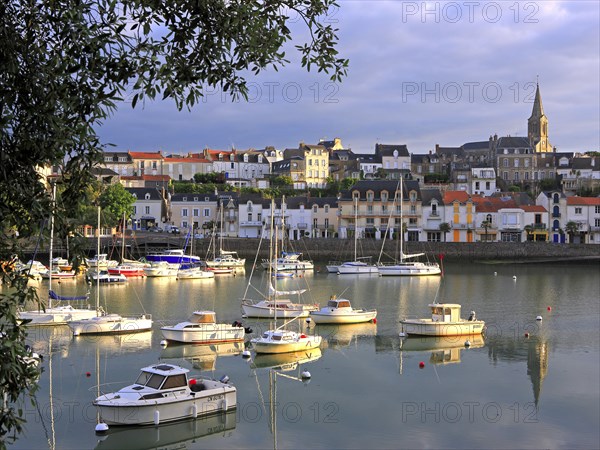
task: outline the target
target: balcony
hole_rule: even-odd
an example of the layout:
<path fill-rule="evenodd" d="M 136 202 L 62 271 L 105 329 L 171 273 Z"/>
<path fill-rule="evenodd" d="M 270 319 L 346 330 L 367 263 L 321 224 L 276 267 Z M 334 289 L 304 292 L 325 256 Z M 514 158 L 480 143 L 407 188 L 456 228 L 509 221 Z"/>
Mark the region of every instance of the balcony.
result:
<path fill-rule="evenodd" d="M 241 226 L 239 227 L 260 227 L 263 225 L 262 221 L 240 221 L 239 225 Z"/>
<path fill-rule="evenodd" d="M 456 223 L 452 223 L 451 226 L 452 229 L 467 229 L 471 228 L 470 224 Z"/>
<path fill-rule="evenodd" d="M 559 212 L 553 212 L 552 215 L 553 218 L 559 218 L 561 217 L 561 213 Z"/>

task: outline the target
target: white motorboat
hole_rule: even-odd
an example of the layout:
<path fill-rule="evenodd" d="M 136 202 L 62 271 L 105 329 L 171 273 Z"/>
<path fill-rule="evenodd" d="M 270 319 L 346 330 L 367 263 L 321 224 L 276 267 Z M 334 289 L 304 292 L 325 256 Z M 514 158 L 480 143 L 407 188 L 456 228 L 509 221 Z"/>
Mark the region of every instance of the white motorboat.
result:
<path fill-rule="evenodd" d="M 73 279 L 77 276 L 74 270 L 64 270 L 56 268 L 53 268 L 51 273 L 50 270 L 44 272 L 40 272 L 41 277 L 44 279 L 50 279 L 50 278 L 63 280 L 68 279 Z"/>
<path fill-rule="evenodd" d="M 243 268 L 245 264 L 245 258 L 240 258 L 236 251 L 226 251 L 221 249 L 218 256 L 210 260 L 207 260 L 206 263 L 207 267 L 212 268 Z"/>
<path fill-rule="evenodd" d="M 291 331 L 283 328 L 287 323 L 275 329 L 265 331 L 261 336 L 251 340 L 254 349 L 257 354 L 272 354 L 305 351 L 319 347 L 323 338 L 318 335 L 310 335 L 300 332 Z"/>
<path fill-rule="evenodd" d="M 157 262 L 152 262 L 150 266 L 143 268 L 146 277 L 177 277 L 180 266 L 179 264 L 171 263 L 164 261 L 159 261 Z"/>
<path fill-rule="evenodd" d="M 85 262 L 88 267 L 89 268 L 105 270 L 111 267 L 115 267 L 118 265 L 118 261 L 114 260 L 109 260 L 107 254 L 102 254 L 98 253 L 92 258 L 85 258 Z"/>
<path fill-rule="evenodd" d="M 189 370 L 179 366 L 163 363 L 142 368 L 139 376 L 135 383 L 123 388 L 116 392 L 101 395 L 92 402 L 98 410 L 101 420 L 108 425 L 158 425 L 164 423 L 204 416 L 236 409 L 237 401 L 237 393 L 235 387 L 224 382 L 205 378 L 197 378 L 188 379 Z"/>
<path fill-rule="evenodd" d="M 353 309 L 349 300 L 332 296 L 326 306 L 317 311 L 310 312 L 310 317 L 315 323 L 320 324 L 330 323 L 339 324 L 350 324 L 374 321 L 377 315 L 377 310 Z"/>
<path fill-rule="evenodd" d="M 468 335 L 482 334 L 486 322 L 476 319 L 474 310 L 468 319 L 461 318 L 461 305 L 448 303 L 434 303 L 427 306 L 431 307 L 431 318 L 407 319 L 400 320 L 404 332 L 408 335 L 441 336 Z"/>
<path fill-rule="evenodd" d="M 314 270 L 314 265 L 313 261 L 301 259 L 301 253 L 295 252 L 282 252 L 280 257 L 273 260 L 264 259 L 262 263 L 262 268 L 268 269 L 270 265 L 272 269 L 276 271 L 299 271 Z"/>
<path fill-rule="evenodd" d="M 187 321 L 179 323 L 173 326 L 160 327 L 164 338 L 168 341 L 184 343 L 205 344 L 212 344 L 230 342 L 243 341 L 246 330 L 239 322 L 234 322 L 232 325 L 220 323 L 216 323 L 216 313 L 213 311 L 194 311 L 192 315 Z"/>

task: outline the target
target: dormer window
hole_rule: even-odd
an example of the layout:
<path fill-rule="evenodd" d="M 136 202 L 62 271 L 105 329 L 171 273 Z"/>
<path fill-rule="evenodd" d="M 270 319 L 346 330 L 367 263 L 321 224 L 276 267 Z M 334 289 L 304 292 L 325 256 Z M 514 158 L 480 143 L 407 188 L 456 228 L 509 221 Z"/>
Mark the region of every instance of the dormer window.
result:
<path fill-rule="evenodd" d="M 221 152 L 219 155 L 219 160 L 222 161 L 223 159 L 223 155 Z"/>
<path fill-rule="evenodd" d="M 248 163 L 248 155 L 246 154 L 244 154 L 243 159 L 245 163 Z"/>
<path fill-rule="evenodd" d="M 145 200 L 150 200 L 150 193 L 146 193 L 145 196 Z"/>
<path fill-rule="evenodd" d="M 263 157 L 262 155 L 258 155 L 258 163 L 262 163 L 263 161 Z"/>
<path fill-rule="evenodd" d="M 236 156 L 232 153 L 230 156 L 230 161 L 234 161 L 235 157 Z"/>
<path fill-rule="evenodd" d="M 417 192 L 413 190 L 414 191 L 410 191 L 409 196 L 411 202 L 416 202 L 417 198 Z"/>
<path fill-rule="evenodd" d="M 187 197 L 184 196 L 182 199 L 185 203 L 188 199 L 187 198 Z"/>
<path fill-rule="evenodd" d="M 372 202 L 374 199 L 374 195 L 373 191 L 368 191 L 366 195 L 367 201 Z"/>

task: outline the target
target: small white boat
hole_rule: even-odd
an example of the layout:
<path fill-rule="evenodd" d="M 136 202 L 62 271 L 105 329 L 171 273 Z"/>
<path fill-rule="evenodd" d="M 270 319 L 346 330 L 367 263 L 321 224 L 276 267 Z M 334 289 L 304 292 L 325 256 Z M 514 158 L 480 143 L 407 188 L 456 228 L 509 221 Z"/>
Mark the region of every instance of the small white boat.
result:
<path fill-rule="evenodd" d="M 226 251 L 221 249 L 218 257 L 206 261 L 206 265 L 210 268 L 243 268 L 246 262 L 245 258 L 240 258 L 236 251 Z"/>
<path fill-rule="evenodd" d="M 143 269 L 146 277 L 175 277 L 177 276 L 180 265 L 171 263 L 164 261 L 157 262 L 152 262 L 150 266 Z"/>
<path fill-rule="evenodd" d="M 204 416 L 236 409 L 237 401 L 237 395 L 236 388 L 224 382 L 204 378 L 188 380 L 189 369 L 174 365 L 161 363 L 143 368 L 136 382 L 115 392 L 102 395 L 96 398 L 93 403 L 98 410 L 101 421 L 109 425 L 158 425 L 164 423 Z"/>
<path fill-rule="evenodd" d="M 54 279 L 62 279 L 60 280 L 69 279 L 73 279 L 77 276 L 74 270 L 64 270 L 57 268 L 53 268 L 51 274 L 49 269 L 44 272 L 40 272 L 41 277 L 44 279 L 50 279 L 51 276 L 53 280 Z"/>
<path fill-rule="evenodd" d="M 285 318 L 308 317 L 311 311 L 319 310 L 318 305 L 312 305 L 300 303 L 294 303 L 288 299 L 268 299 L 255 302 L 248 299 L 242 300 L 242 308 L 243 312 L 246 317 L 265 318 Z"/>
<path fill-rule="evenodd" d="M 348 274 L 378 274 L 379 272 L 377 265 L 370 264 L 359 260 L 362 259 L 367 259 L 371 257 L 365 257 L 356 259 L 358 260 L 345 262 L 337 267 L 338 271 L 337 273 L 341 275 Z"/>
<path fill-rule="evenodd" d="M 201 267 L 189 267 L 191 268 L 181 269 L 177 272 L 177 279 L 214 279 L 215 275 L 214 272 L 205 269 Z"/>
<path fill-rule="evenodd" d="M 107 254 L 98 254 L 91 258 L 85 258 L 86 265 L 90 268 L 98 269 L 99 268 L 105 270 L 110 267 L 115 267 L 118 265 L 118 261 L 114 260 L 109 260 Z"/>
<path fill-rule="evenodd" d="M 266 269 L 270 267 L 275 271 L 299 271 L 314 270 L 314 265 L 313 261 L 301 259 L 302 253 L 294 252 L 282 252 L 280 257 L 273 260 L 263 259 L 262 263 L 262 267 Z"/>
<path fill-rule="evenodd" d="M 104 315 L 99 315 L 95 317 L 79 320 L 70 321 L 67 324 L 72 331 L 74 336 L 85 334 L 108 334 L 133 333 L 147 331 L 152 328 L 152 317 L 148 314 L 143 314 L 136 316 L 130 316 L 124 317 L 118 314 L 108 314 Z"/>
<path fill-rule="evenodd" d="M 126 276 L 122 274 L 112 274 L 106 270 L 101 270 L 99 271 L 88 271 L 86 276 L 89 282 L 97 282 L 105 284 L 112 283 L 121 283 L 129 281 Z"/>
<path fill-rule="evenodd" d="M 192 315 L 187 321 L 179 323 L 173 326 L 161 327 L 161 331 L 164 338 L 168 341 L 184 343 L 205 344 L 212 344 L 229 342 L 242 341 L 246 331 L 241 324 L 235 321 L 233 325 L 216 323 L 216 313 L 213 311 L 194 311 Z"/>
<path fill-rule="evenodd" d="M 318 335 L 310 335 L 300 332 L 300 333 L 288 330 L 282 328 L 283 326 L 276 329 L 266 331 L 259 337 L 251 340 L 254 349 L 257 354 L 272 354 L 294 352 L 298 352 L 313 349 L 319 347 L 323 338 Z"/>
<path fill-rule="evenodd" d="M 434 303 L 427 306 L 431 307 L 431 318 L 413 319 L 405 319 L 400 321 L 404 332 L 408 335 L 441 336 L 467 335 L 482 334 L 486 322 L 476 319 L 474 310 L 468 319 L 461 318 L 461 305 L 448 303 Z"/>
<path fill-rule="evenodd" d="M 416 261 L 414 262 L 403 261 L 395 264 L 383 265 L 379 265 L 379 274 L 383 276 L 418 276 L 441 275 L 441 268 L 439 264 L 435 263 L 429 263 Z"/>
<path fill-rule="evenodd" d="M 331 323 L 340 324 L 350 324 L 368 322 L 375 320 L 377 315 L 377 310 L 353 309 L 349 300 L 332 296 L 326 306 L 317 311 L 310 311 L 310 318 L 317 324 Z"/>
<path fill-rule="evenodd" d="M 60 296 L 50 289 L 48 307 L 43 310 L 20 311 L 18 315 L 20 321 L 25 321 L 27 325 L 63 325 L 73 320 L 79 320 L 87 318 L 95 317 L 97 313 L 96 309 L 93 309 L 88 306 L 85 308 L 75 308 L 71 303 L 65 305 L 53 306 L 53 301 L 86 303 L 90 300 L 88 295 L 70 297 Z"/>

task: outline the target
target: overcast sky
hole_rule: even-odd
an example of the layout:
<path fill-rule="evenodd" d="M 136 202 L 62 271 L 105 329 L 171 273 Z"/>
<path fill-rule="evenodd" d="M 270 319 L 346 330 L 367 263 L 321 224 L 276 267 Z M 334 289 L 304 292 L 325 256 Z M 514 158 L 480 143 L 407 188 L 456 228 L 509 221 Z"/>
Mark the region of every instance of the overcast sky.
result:
<path fill-rule="evenodd" d="M 134 109 L 127 103 L 99 130 L 102 140 L 116 145 L 115 150 L 156 151 L 179 153 L 210 149 L 296 148 L 300 142 L 315 144 L 321 139 L 341 138 L 344 146 L 360 153 L 372 153 L 376 144 L 406 144 L 411 153 L 425 153 L 439 146 L 459 146 L 467 142 L 486 140 L 495 132 L 500 136 L 526 136 L 538 76 L 544 109 L 549 122 L 549 140 L 560 151 L 600 150 L 600 1 L 498 1 L 430 2 L 354 0 L 339 0 L 340 7 L 326 17 L 339 29 L 340 55 L 350 59 L 349 76 L 340 84 L 332 84 L 326 76 L 302 70 L 291 48 L 292 64 L 277 72 L 272 71 L 250 78 L 250 103 L 234 102 L 220 92 L 209 92 L 205 100 L 190 111 L 178 112 L 171 101 L 147 103 Z"/>

